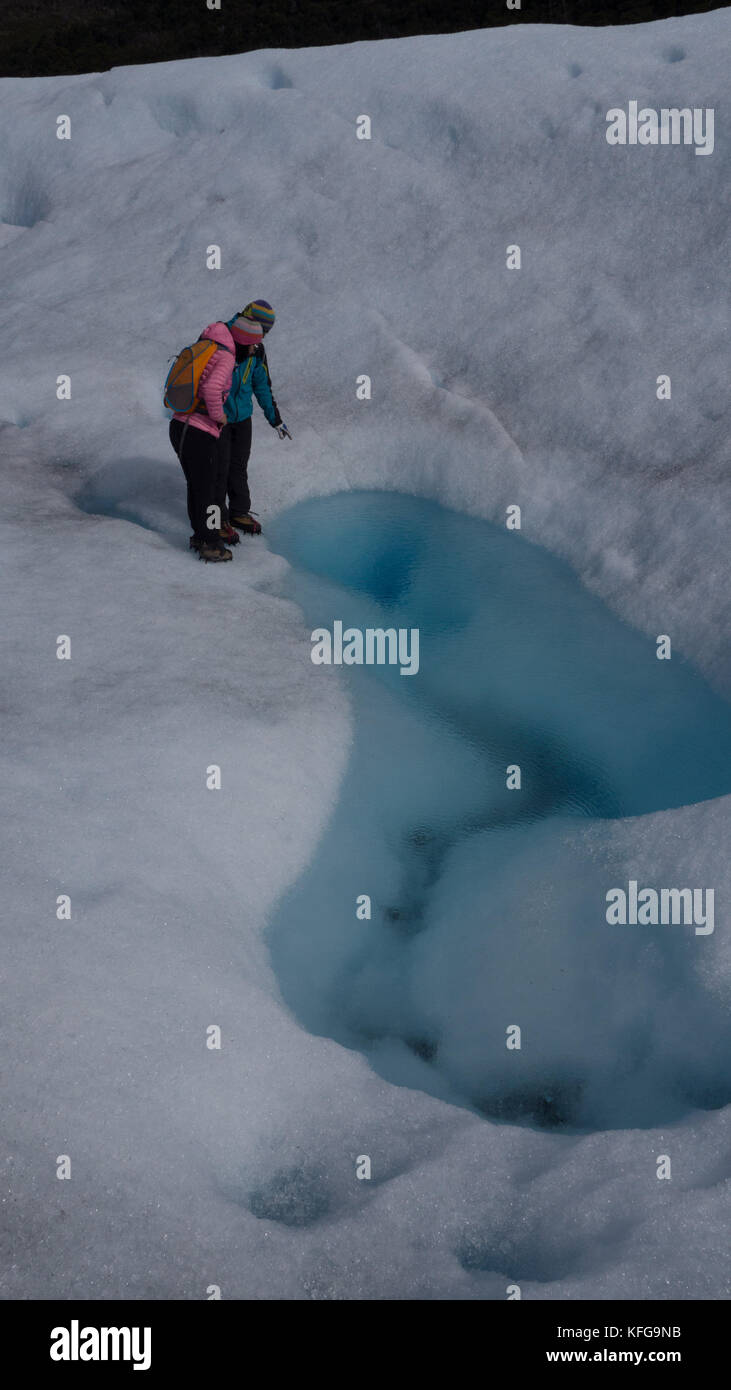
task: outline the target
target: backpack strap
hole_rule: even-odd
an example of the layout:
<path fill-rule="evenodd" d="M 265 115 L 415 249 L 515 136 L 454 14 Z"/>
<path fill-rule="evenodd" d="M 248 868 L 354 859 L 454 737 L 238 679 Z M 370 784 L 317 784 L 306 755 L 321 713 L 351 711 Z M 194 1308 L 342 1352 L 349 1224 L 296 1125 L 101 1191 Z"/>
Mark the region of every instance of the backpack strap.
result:
<path fill-rule="evenodd" d="M 221 350 L 226 351 L 230 354 L 234 354 L 234 349 L 232 349 L 214 339 L 204 339 L 202 334 L 197 341 L 199 342 L 203 341 L 207 342 L 214 343 L 216 348 Z"/>

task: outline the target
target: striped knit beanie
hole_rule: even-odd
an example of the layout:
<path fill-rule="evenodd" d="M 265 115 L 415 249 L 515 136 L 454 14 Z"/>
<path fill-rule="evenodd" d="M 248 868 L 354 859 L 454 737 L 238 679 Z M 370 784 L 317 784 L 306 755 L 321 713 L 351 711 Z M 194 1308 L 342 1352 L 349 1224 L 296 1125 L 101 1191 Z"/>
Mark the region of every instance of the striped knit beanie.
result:
<path fill-rule="evenodd" d="M 261 324 L 265 335 L 273 325 L 275 321 L 275 313 L 271 305 L 265 299 L 256 299 L 248 304 L 242 312 L 247 317 Z"/>
<path fill-rule="evenodd" d="M 228 326 L 235 342 L 240 345 L 249 345 L 261 343 L 263 336 L 262 325 L 242 313 L 229 321 Z"/>

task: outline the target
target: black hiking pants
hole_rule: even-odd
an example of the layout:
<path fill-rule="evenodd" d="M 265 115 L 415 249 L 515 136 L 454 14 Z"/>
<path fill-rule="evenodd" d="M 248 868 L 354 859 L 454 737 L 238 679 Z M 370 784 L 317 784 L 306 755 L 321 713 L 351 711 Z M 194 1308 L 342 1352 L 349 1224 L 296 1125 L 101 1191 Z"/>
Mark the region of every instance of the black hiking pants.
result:
<path fill-rule="evenodd" d="M 217 501 L 222 510 L 222 518 L 228 523 L 229 514 L 244 515 L 249 513 L 251 504 L 250 492 L 248 482 L 248 463 L 250 454 L 252 437 L 252 418 L 242 421 L 228 424 L 222 429 L 219 441 L 221 456 L 221 468 L 219 477 L 222 481 L 222 488 Z M 228 493 L 228 510 L 226 510 L 226 493 Z"/>
<path fill-rule="evenodd" d="M 187 510 L 194 536 L 198 543 L 206 542 L 220 545 L 220 537 L 215 527 L 209 525 L 208 508 L 219 503 L 220 479 L 219 474 L 224 460 L 219 447 L 220 440 L 208 432 L 189 424 L 184 425 L 173 418 L 170 422 L 169 433 L 171 444 L 178 457 L 185 476 L 187 487 Z"/>

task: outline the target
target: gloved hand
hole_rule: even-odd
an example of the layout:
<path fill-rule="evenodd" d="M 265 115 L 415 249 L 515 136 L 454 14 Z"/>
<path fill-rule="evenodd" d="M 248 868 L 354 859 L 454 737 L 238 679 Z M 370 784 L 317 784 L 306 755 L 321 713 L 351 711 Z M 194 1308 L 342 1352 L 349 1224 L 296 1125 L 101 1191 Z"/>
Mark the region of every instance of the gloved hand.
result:
<path fill-rule="evenodd" d="M 286 425 L 283 421 L 281 421 L 275 428 L 280 439 L 288 438 L 292 440 L 292 436 Z"/>

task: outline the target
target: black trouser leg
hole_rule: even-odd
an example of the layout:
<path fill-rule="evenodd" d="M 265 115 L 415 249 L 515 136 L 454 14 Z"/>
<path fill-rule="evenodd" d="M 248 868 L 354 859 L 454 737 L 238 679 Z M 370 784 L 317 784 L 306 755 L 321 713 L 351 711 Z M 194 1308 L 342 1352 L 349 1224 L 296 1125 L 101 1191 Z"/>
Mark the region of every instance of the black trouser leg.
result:
<path fill-rule="evenodd" d="M 216 502 L 220 509 L 222 526 L 229 525 L 229 508 L 227 504 L 228 477 L 230 461 L 230 436 L 231 424 L 223 426 L 218 442 L 218 460 L 216 480 Z"/>
<path fill-rule="evenodd" d="M 229 512 L 238 515 L 245 515 L 250 512 L 251 500 L 248 482 L 248 462 L 251 448 L 252 432 L 252 421 L 250 417 L 244 421 L 227 425 L 223 433 L 228 437 L 224 446 L 228 456 L 228 467 L 227 488 L 229 500 Z"/>
<path fill-rule="evenodd" d="M 196 541 L 218 544 L 220 540 L 216 528 L 210 525 L 208 509 L 216 503 L 216 488 L 218 461 L 218 440 L 212 435 L 193 426 L 184 427 L 179 421 L 171 420 L 170 425 L 170 438 L 186 478 L 188 514 Z"/>

